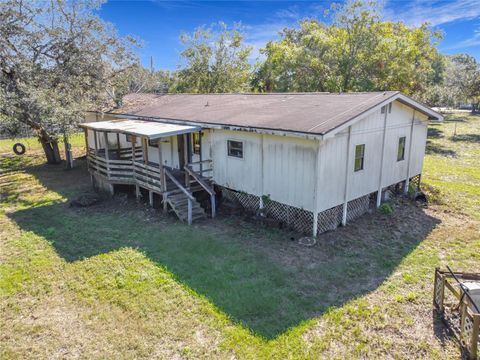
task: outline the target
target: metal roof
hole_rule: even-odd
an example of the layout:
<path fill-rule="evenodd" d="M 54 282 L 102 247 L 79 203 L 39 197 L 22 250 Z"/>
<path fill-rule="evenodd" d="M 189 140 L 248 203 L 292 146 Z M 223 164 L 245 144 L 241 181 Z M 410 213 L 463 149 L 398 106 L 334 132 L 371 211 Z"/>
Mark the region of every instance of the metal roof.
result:
<path fill-rule="evenodd" d="M 441 115 L 397 91 L 346 93 L 279 93 L 255 94 L 131 94 L 124 97 L 123 106 L 111 112 L 118 114 L 169 121 L 177 121 L 192 124 L 198 123 L 208 125 L 266 129 L 270 130 L 323 135 L 365 114 L 375 108 L 397 99 L 434 119 L 442 119 Z"/>
<path fill-rule="evenodd" d="M 81 127 L 93 130 L 111 132 L 116 132 L 125 133 L 136 136 L 144 136 L 150 139 L 157 139 L 163 137 L 188 133 L 198 131 L 202 128 L 199 126 L 189 126 L 140 120 L 118 119 L 120 120 L 114 120 L 95 122 L 85 123 L 80 125 Z"/>

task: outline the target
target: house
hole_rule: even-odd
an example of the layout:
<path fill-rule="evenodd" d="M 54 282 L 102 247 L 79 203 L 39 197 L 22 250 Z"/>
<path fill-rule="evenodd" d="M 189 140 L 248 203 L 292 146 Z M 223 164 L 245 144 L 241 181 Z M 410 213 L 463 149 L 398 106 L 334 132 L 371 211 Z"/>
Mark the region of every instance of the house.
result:
<path fill-rule="evenodd" d="M 161 200 L 166 211 L 172 210 L 182 219 L 190 223 L 209 214 L 214 218 L 216 211 L 216 199 L 221 196 L 237 202 L 251 211 L 259 210 L 297 230 L 315 235 L 346 223 L 367 211 L 371 200 L 379 207 L 385 190 L 393 186 L 402 187 L 406 193 L 413 179 L 418 183 L 421 176 L 427 136 L 427 121 L 442 120 L 442 115 L 399 92 L 347 93 L 205 94 L 180 94 L 170 95 L 134 94 L 126 97 L 120 109 L 97 115 L 98 121 L 82 124 L 86 134 L 89 167 L 95 186 L 113 193 L 114 185 L 134 185 L 137 195 L 148 193 L 150 202 Z"/>

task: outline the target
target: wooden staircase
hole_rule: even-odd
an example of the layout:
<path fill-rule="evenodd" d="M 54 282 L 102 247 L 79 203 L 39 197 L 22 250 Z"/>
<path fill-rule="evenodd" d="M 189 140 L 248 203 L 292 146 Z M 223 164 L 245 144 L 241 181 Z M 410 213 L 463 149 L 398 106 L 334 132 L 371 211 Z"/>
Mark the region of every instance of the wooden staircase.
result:
<path fill-rule="evenodd" d="M 210 195 L 212 210 L 212 218 L 215 217 L 215 193 L 210 180 L 196 173 L 186 165 L 184 173 L 176 173 L 164 167 L 165 176 L 165 180 L 167 191 L 163 193 L 164 201 L 164 210 L 167 211 L 169 207 L 177 216 L 180 220 L 188 222 L 189 225 L 194 221 L 207 218 L 207 216 L 204 210 L 193 194 L 200 191 L 205 191 Z M 185 185 L 182 183 L 185 179 Z"/>
<path fill-rule="evenodd" d="M 189 199 L 185 193 L 181 190 L 177 190 L 170 193 L 167 198 L 167 202 L 180 220 L 188 222 L 188 201 Z M 192 214 L 191 221 L 195 221 L 207 218 L 206 217 L 205 210 L 201 207 L 199 202 L 196 199 L 191 201 L 192 207 Z"/>

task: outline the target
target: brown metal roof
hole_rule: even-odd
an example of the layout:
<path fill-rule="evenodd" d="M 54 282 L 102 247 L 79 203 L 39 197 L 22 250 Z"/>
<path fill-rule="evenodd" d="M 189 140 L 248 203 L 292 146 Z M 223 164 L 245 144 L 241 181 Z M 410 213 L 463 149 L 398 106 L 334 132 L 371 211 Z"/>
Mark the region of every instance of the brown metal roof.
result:
<path fill-rule="evenodd" d="M 125 97 L 121 108 L 111 112 L 151 118 L 192 122 L 202 124 L 209 124 L 267 129 L 317 134 L 324 134 L 360 115 L 364 112 L 395 96 L 400 93 L 395 91 L 385 92 L 347 93 L 281 93 L 259 94 L 167 94 L 163 95 L 147 94 L 130 94 Z"/>

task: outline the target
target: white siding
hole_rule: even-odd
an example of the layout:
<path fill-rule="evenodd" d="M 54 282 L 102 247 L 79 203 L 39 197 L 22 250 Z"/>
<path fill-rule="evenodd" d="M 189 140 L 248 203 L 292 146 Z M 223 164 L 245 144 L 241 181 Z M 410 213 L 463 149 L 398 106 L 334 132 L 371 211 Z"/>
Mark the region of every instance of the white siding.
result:
<path fill-rule="evenodd" d="M 314 171 L 316 152 L 316 141 L 270 135 L 262 135 L 251 132 L 220 130 L 211 130 L 204 138 L 204 144 L 210 144 L 214 170 L 213 179 L 218 184 L 236 190 L 259 196 L 266 195 L 272 200 L 313 211 Z M 243 159 L 228 156 L 227 151 L 227 140 L 243 141 Z"/>
<path fill-rule="evenodd" d="M 412 154 L 409 154 L 410 140 L 410 132 L 413 114 L 413 109 L 398 102 L 394 102 L 391 113 L 387 113 L 387 126 L 384 157 L 383 162 L 382 187 L 390 186 L 406 179 L 408 159 L 411 155 L 410 176 L 420 174 L 422 170 L 426 141 L 427 128 L 426 117 L 416 111 L 413 138 Z M 350 160 L 348 165 L 349 179 L 348 200 L 354 199 L 378 191 L 382 158 L 382 149 L 384 122 L 384 116 L 379 108 L 378 111 L 352 125 L 350 152 Z M 322 143 L 321 149 L 318 201 L 318 211 L 322 211 L 343 203 L 345 183 L 345 172 L 347 137 L 347 130 Z M 365 144 L 364 169 L 356 172 L 354 170 L 355 145 Z M 401 136 L 406 136 L 405 160 L 397 161 L 398 142 Z"/>

